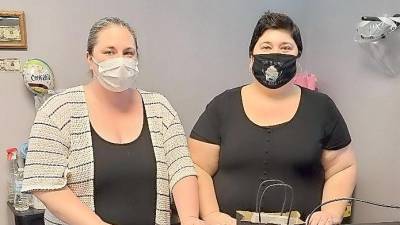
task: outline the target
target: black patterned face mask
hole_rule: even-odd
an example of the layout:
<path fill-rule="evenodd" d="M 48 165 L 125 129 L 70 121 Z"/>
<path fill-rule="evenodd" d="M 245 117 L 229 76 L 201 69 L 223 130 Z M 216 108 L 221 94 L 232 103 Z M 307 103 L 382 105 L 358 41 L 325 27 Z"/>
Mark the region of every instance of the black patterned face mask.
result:
<path fill-rule="evenodd" d="M 287 54 L 273 53 L 271 54 L 262 54 L 254 55 L 254 61 L 252 67 L 253 74 L 256 79 L 264 86 L 271 89 L 276 89 L 281 87 L 286 84 L 295 76 L 296 72 L 296 62 L 297 56 Z"/>

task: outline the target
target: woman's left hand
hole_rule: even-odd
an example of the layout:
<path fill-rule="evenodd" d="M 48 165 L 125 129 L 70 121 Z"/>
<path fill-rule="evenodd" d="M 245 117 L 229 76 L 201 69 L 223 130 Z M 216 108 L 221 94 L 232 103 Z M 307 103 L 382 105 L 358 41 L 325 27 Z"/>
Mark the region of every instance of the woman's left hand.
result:
<path fill-rule="evenodd" d="M 192 217 L 186 217 L 181 219 L 181 225 L 205 225 L 205 222 L 204 221 L 199 219 L 200 218 Z"/>
<path fill-rule="evenodd" d="M 325 211 L 319 211 L 312 214 L 311 218 L 309 217 L 307 218 L 308 222 L 306 220 L 306 224 L 311 225 L 331 225 L 340 224 L 342 219 L 342 218 L 329 212 Z"/>

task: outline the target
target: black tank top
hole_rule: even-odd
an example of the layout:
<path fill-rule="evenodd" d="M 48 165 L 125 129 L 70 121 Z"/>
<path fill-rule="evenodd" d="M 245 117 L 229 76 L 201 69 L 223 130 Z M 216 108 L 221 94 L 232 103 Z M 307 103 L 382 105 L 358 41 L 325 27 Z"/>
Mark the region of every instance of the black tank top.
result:
<path fill-rule="evenodd" d="M 155 224 L 156 188 L 156 163 L 145 111 L 144 115 L 143 127 L 141 133 L 137 139 L 127 144 L 119 144 L 111 143 L 101 138 L 96 132 L 91 125 L 91 131 L 94 154 L 94 192 L 95 212 L 107 223 L 122 225 L 145 224 Z"/>

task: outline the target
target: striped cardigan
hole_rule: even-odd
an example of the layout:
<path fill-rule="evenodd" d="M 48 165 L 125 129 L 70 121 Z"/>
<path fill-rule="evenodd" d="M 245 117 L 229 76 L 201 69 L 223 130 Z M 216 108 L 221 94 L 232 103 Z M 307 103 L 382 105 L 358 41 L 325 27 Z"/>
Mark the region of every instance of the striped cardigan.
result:
<path fill-rule="evenodd" d="M 95 207 L 94 196 L 94 160 L 88 112 L 83 86 L 78 86 L 67 90 L 48 99 L 38 111 L 30 133 L 29 146 L 26 161 L 22 191 L 28 192 L 35 190 L 54 190 L 68 186 L 84 204 L 94 211 Z M 170 192 L 176 183 L 184 177 L 195 175 L 195 170 L 188 151 L 185 134 L 177 113 L 165 97 L 159 94 L 140 90 L 146 112 L 152 142 L 156 161 L 156 209 L 155 224 L 165 225 L 170 223 Z M 45 224 L 64 224 L 46 209 L 45 214 Z"/>

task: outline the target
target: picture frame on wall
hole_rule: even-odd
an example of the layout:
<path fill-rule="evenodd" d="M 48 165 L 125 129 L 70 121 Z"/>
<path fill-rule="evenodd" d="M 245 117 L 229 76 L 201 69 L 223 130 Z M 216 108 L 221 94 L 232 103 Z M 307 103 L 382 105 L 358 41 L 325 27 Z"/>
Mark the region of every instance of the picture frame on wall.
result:
<path fill-rule="evenodd" d="M 0 49 L 27 49 L 27 38 L 25 20 L 25 16 L 23 11 L 0 11 Z"/>

